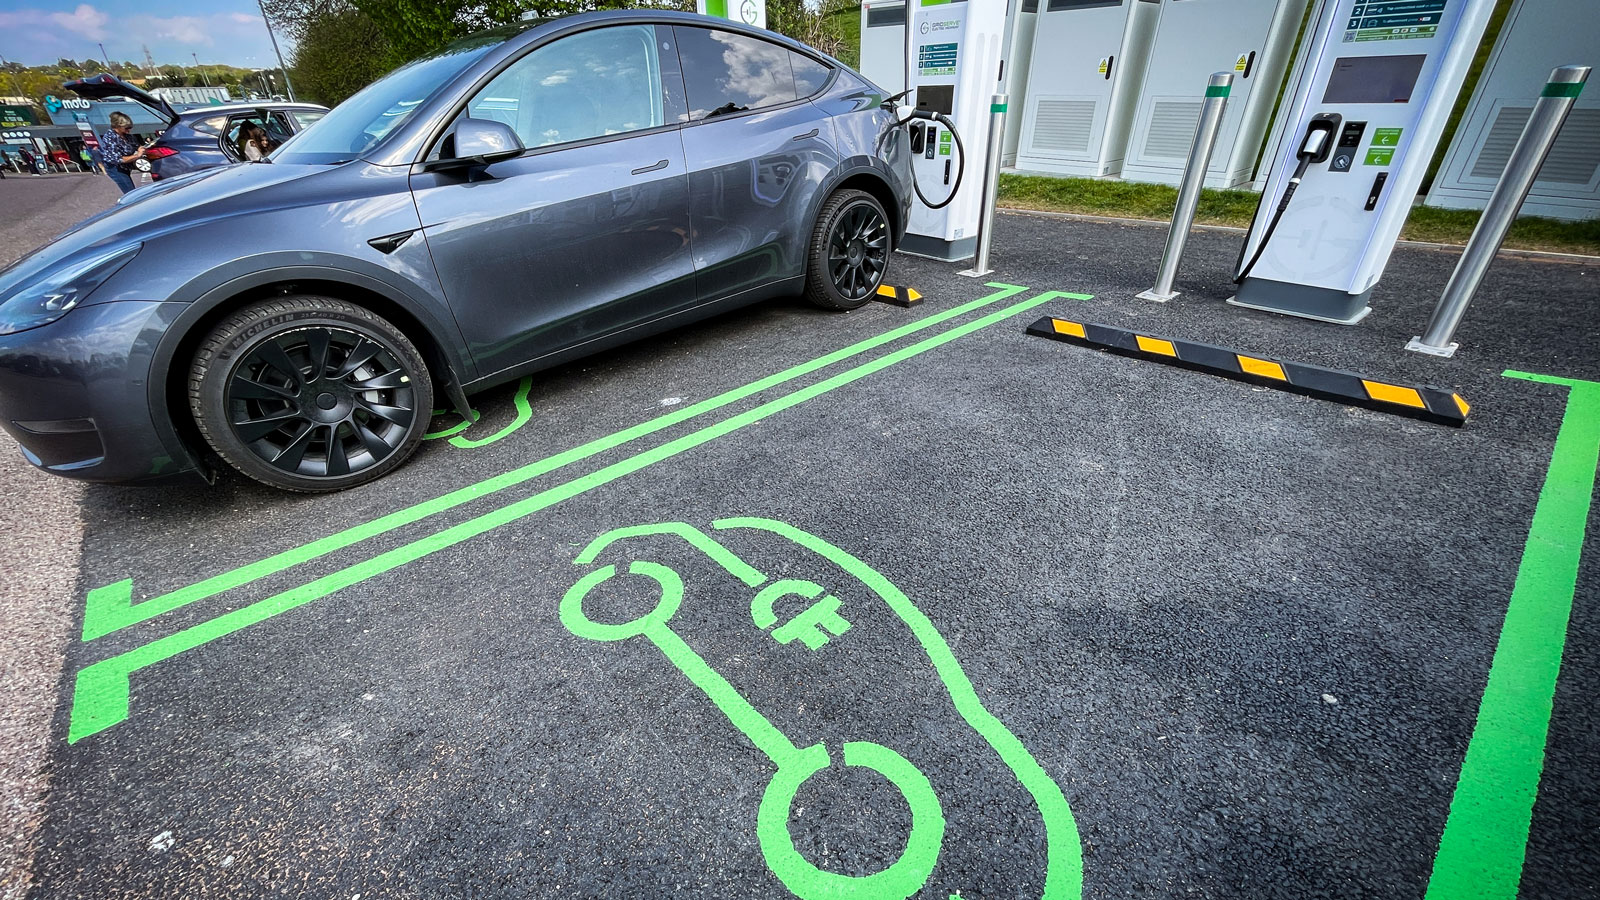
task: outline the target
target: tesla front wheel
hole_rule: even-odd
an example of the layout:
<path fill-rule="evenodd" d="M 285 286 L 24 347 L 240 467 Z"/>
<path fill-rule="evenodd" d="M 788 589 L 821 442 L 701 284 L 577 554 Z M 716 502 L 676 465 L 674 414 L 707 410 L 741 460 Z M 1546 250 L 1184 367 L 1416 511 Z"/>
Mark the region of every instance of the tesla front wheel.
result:
<path fill-rule="evenodd" d="M 375 480 L 401 464 L 415 451 L 428 424 L 433 401 L 432 382 L 421 355 L 401 331 L 369 310 L 331 298 L 294 295 L 254 304 L 221 322 L 200 344 L 189 374 L 190 409 L 205 440 L 226 463 L 245 475 L 278 488 L 303 492 L 331 492 Z"/>
<path fill-rule="evenodd" d="M 842 190 L 829 197 L 818 217 L 809 248 L 805 297 L 815 305 L 832 310 L 853 310 L 871 300 L 885 276 L 890 248 L 890 231 L 887 217 L 880 203 L 870 193 L 854 190 Z"/>

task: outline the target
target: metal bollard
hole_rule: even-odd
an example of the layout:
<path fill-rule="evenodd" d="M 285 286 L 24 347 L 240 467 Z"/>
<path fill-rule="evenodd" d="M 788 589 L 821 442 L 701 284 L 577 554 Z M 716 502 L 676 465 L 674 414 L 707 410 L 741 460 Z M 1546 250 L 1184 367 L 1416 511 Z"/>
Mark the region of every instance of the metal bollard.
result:
<path fill-rule="evenodd" d="M 1141 299 L 1165 302 L 1179 296 L 1173 287 L 1199 201 L 1233 79 L 1232 72 L 1219 72 L 1210 76 L 1200 117 L 1181 185 L 1155 287 L 1135 295 Z"/>
<path fill-rule="evenodd" d="M 1460 346 L 1451 339 L 1535 181 L 1539 171 L 1590 74 L 1590 66 L 1572 65 L 1554 69 L 1463 253 L 1422 335 L 1407 342 L 1405 350 L 1450 358 Z"/>
<path fill-rule="evenodd" d="M 976 255 L 973 266 L 957 273 L 964 276 L 977 277 L 989 275 L 993 271 L 989 266 L 990 251 L 992 244 L 992 232 L 997 200 L 999 171 L 1001 162 L 1005 119 L 1008 102 L 1008 94 L 998 93 L 992 96 L 987 148 Z"/>

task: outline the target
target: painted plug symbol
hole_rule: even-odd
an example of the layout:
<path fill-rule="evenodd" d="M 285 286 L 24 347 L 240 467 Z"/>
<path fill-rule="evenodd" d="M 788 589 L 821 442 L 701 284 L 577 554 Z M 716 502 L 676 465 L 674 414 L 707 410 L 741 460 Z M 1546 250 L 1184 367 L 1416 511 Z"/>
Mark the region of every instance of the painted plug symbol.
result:
<path fill-rule="evenodd" d="M 767 631 L 779 620 L 774 607 L 780 599 L 793 596 L 816 601 L 770 633 L 781 644 L 789 644 L 798 638 L 809 650 L 817 650 L 830 640 L 830 636 L 841 636 L 851 627 L 849 622 L 836 613 L 842 602 L 832 594 L 816 599 L 826 590 L 815 582 L 799 579 L 787 579 L 772 583 L 761 590 L 751 601 L 751 615 L 757 627 Z"/>
<path fill-rule="evenodd" d="M 576 636 L 600 642 L 643 640 L 653 644 L 770 762 L 775 769 L 762 794 L 756 818 L 756 834 L 765 863 L 784 886 L 803 900 L 855 897 L 900 900 L 924 889 L 941 853 L 947 828 L 941 802 L 928 777 L 896 749 L 868 741 L 819 742 L 801 748 L 675 631 L 672 621 L 686 595 L 683 580 L 676 570 L 656 562 L 634 560 L 625 569 L 609 564 L 585 573 L 560 599 L 559 620 Z M 1082 853 L 1077 827 L 1063 793 L 1023 745 L 983 704 L 949 647 L 930 620 L 890 580 L 836 545 L 781 522 L 759 518 L 730 518 L 711 523 L 716 531 L 764 532 L 814 554 L 853 577 L 871 598 L 904 624 L 939 679 L 957 714 L 985 741 L 1035 803 L 1044 827 L 1047 859 L 1043 900 L 1080 900 L 1082 888 Z M 847 768 L 863 767 L 885 780 L 900 794 L 912 816 L 904 850 L 886 867 L 865 876 L 824 871 L 798 852 L 790 830 L 792 806 L 802 785 L 837 759 Z M 573 561 L 580 566 L 592 565 L 608 546 L 633 538 L 671 535 L 683 539 L 755 593 L 749 608 L 756 625 L 783 645 L 798 640 L 813 652 L 853 626 L 839 614 L 840 600 L 816 582 L 796 578 L 774 581 L 703 531 L 684 523 L 671 522 L 614 529 L 594 539 Z M 659 598 L 652 610 L 629 622 L 595 622 L 583 611 L 586 598 L 607 582 L 629 574 L 653 582 Z M 779 604 L 789 597 L 811 602 L 779 627 Z"/>

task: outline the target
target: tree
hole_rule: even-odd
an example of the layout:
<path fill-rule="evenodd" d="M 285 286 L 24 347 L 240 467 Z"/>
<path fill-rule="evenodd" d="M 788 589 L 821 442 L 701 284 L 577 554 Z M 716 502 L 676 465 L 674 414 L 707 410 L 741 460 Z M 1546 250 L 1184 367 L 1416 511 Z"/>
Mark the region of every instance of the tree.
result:
<path fill-rule="evenodd" d="M 293 61 L 294 78 L 298 94 L 329 106 L 336 105 L 387 71 L 392 52 L 386 36 L 376 23 L 357 9 L 350 7 L 330 13 L 307 24 L 300 34 Z"/>
<path fill-rule="evenodd" d="M 853 60 L 845 58 L 853 45 L 843 29 L 858 27 L 859 18 L 846 14 L 859 8 L 860 0 L 768 0 L 766 8 L 768 28 L 811 46 L 850 64 L 854 64 Z"/>
<path fill-rule="evenodd" d="M 388 40 L 392 63 L 398 63 L 434 52 L 456 39 L 476 31 L 517 21 L 529 7 L 543 4 L 526 4 L 520 0 L 441 0 L 435 3 L 424 0 L 353 0 L 354 5 L 378 27 Z M 550 0 L 549 6 L 578 6 L 578 1 Z"/>

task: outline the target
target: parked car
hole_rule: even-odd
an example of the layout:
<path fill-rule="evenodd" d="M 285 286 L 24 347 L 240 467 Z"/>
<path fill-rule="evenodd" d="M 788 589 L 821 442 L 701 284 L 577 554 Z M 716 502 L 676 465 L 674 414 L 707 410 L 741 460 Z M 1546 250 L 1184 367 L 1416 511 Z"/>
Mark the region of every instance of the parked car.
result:
<path fill-rule="evenodd" d="M 272 143 L 280 145 L 327 114 L 327 108 L 315 104 L 274 102 L 245 105 L 229 105 L 201 108 L 180 113 L 178 119 L 146 152 L 153 181 L 184 174 L 196 170 L 246 161 L 242 147 L 244 131 L 250 124 L 262 128 Z"/>
<path fill-rule="evenodd" d="M 149 107 L 167 122 L 165 129 L 157 140 L 147 148 L 146 158 L 136 162 L 134 167 L 150 173 L 152 181 L 172 177 L 203 169 L 244 162 L 243 133 L 250 124 L 262 128 L 274 144 L 280 144 L 325 116 L 328 108 L 316 104 L 271 102 L 209 106 L 180 112 L 139 88 L 107 74 L 66 83 L 63 87 L 89 99 L 129 98 Z"/>
<path fill-rule="evenodd" d="M 209 473 L 216 459 L 264 483 L 302 492 L 346 489 L 395 469 L 416 449 L 438 396 L 466 416 L 469 393 L 764 298 L 801 293 L 821 307 L 846 311 L 870 301 L 907 223 L 911 193 L 909 143 L 884 92 L 833 58 L 769 31 L 684 13 L 609 10 L 483 32 L 392 72 L 293 137 L 262 164 L 216 167 L 148 184 L 0 274 L 0 422 L 34 464 L 57 474 L 98 481 L 146 481 Z"/>

